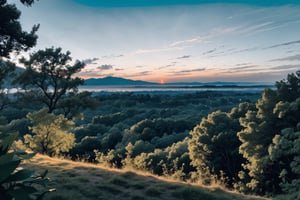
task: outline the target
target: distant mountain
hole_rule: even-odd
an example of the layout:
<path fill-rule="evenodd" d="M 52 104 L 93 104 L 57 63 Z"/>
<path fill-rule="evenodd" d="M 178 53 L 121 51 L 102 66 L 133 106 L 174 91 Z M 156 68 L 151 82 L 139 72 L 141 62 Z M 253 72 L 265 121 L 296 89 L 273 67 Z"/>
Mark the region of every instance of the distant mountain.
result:
<path fill-rule="evenodd" d="M 149 82 L 138 80 L 133 80 L 117 77 L 107 76 L 109 77 L 99 78 L 94 78 L 86 79 L 84 83 L 84 85 L 94 85 L 92 86 L 99 85 L 118 85 L 116 86 L 125 85 L 155 85 L 158 83 Z"/>
<path fill-rule="evenodd" d="M 139 86 L 152 85 L 172 87 L 178 87 L 182 86 L 187 87 L 236 87 L 255 87 L 259 86 L 261 87 L 270 86 L 274 86 L 274 83 L 269 83 L 247 82 L 223 82 L 219 81 L 213 82 L 172 82 L 164 84 L 163 85 L 158 83 L 139 80 L 134 80 L 118 77 L 106 76 L 108 77 L 100 78 L 94 78 L 86 79 L 84 83 L 84 85 L 98 86 L 116 86 L 127 85 Z"/>
<path fill-rule="evenodd" d="M 224 87 L 241 86 L 273 86 L 274 84 L 275 83 L 265 82 L 225 82 L 218 81 L 214 82 L 176 82 L 166 83 L 169 85 L 174 85 L 179 86 L 177 85 L 194 86 L 213 87 Z"/>

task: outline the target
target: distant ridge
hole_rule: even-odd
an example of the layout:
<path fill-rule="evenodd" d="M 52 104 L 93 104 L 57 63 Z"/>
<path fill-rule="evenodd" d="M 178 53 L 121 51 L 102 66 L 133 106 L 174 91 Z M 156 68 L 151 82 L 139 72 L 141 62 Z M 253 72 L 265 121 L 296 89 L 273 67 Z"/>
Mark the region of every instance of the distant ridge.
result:
<path fill-rule="evenodd" d="M 260 86 L 258 87 L 274 86 L 274 83 L 252 82 L 223 82 L 219 81 L 213 82 L 173 82 L 162 84 L 157 83 L 153 82 L 149 82 L 140 80 L 135 80 L 127 79 L 119 77 L 107 76 L 108 77 L 100 78 L 94 78 L 86 79 L 84 83 L 84 85 L 89 86 L 87 85 L 94 86 L 118 86 L 125 85 L 130 86 L 128 85 L 137 86 L 145 86 L 150 85 L 155 86 L 153 85 L 161 86 L 163 85 L 172 87 L 172 86 L 176 87 L 181 86 L 202 87 L 255 87 Z"/>
<path fill-rule="evenodd" d="M 100 78 L 96 78 L 86 79 L 84 83 L 84 85 L 94 85 L 92 86 L 99 85 L 118 85 L 116 86 L 125 85 L 157 85 L 157 83 L 144 81 L 138 80 L 132 80 L 118 77 L 106 76 L 108 77 Z"/>

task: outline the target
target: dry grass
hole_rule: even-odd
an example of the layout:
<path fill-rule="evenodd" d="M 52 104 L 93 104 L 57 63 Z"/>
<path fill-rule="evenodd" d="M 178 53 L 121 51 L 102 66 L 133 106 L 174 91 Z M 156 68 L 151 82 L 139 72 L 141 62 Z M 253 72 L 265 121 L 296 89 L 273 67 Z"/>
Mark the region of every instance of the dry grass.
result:
<path fill-rule="evenodd" d="M 110 169 L 93 164 L 78 162 L 57 158 L 52 158 L 41 155 L 36 155 L 33 159 L 24 164 L 24 166 L 32 168 L 39 172 L 41 172 L 48 168 L 49 172 L 48 176 L 51 180 L 50 187 L 54 187 L 57 191 L 47 195 L 45 199 L 49 200 L 98 199 L 138 200 L 142 199 L 145 200 L 174 200 L 182 199 L 195 200 L 201 199 L 208 200 L 218 200 L 259 199 L 254 197 L 246 196 L 231 192 L 225 191 L 217 187 L 205 188 L 199 186 L 167 180 L 163 178 L 154 176 L 146 173 L 124 170 Z"/>

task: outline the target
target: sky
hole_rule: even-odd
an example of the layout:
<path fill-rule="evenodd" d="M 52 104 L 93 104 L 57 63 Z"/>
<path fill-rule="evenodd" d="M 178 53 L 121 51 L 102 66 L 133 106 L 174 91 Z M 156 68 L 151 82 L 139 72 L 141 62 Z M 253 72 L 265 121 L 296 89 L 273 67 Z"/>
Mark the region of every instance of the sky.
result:
<path fill-rule="evenodd" d="M 142 80 L 156 82 L 176 82 L 180 81 L 189 82 L 233 81 L 274 82 L 285 78 L 288 73 L 292 73 L 300 69 L 300 4 L 298 0 L 243 0 L 131 0 L 39 0 L 31 7 L 25 7 L 16 0 L 10 0 L 16 3 L 22 13 L 20 21 L 25 30 L 30 30 L 34 24 L 40 24 L 38 44 L 28 53 L 51 47 L 60 47 L 65 51 L 70 51 L 73 60 L 80 60 L 86 62 L 86 67 L 77 75 L 83 78 L 101 78 L 107 76 L 122 77 L 135 80 Z"/>

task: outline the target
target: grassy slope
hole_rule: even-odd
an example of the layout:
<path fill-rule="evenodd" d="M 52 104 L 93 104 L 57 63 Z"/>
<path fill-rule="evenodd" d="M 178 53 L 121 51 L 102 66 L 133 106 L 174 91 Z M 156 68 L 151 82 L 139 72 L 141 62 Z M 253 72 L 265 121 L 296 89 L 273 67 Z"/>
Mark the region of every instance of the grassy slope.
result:
<path fill-rule="evenodd" d="M 224 191 L 217 188 L 207 188 L 189 185 L 189 184 L 172 182 L 156 177 L 139 173 L 138 174 L 128 171 L 103 168 L 92 164 L 77 162 L 55 158 L 50 158 L 46 156 L 38 155 L 23 165 L 32 168 L 39 172 L 48 168 L 49 172 L 48 176 L 51 180 L 51 184 L 50 187 L 55 187 L 57 191 L 47 195 L 45 199 L 59 200 L 72 199 L 98 199 L 123 200 L 121 199 L 136 200 L 148 199 L 155 200 L 176 200 L 180 199 L 193 200 L 235 200 L 240 199 L 244 200 L 249 199 L 259 199 L 254 197 L 244 196 Z"/>

